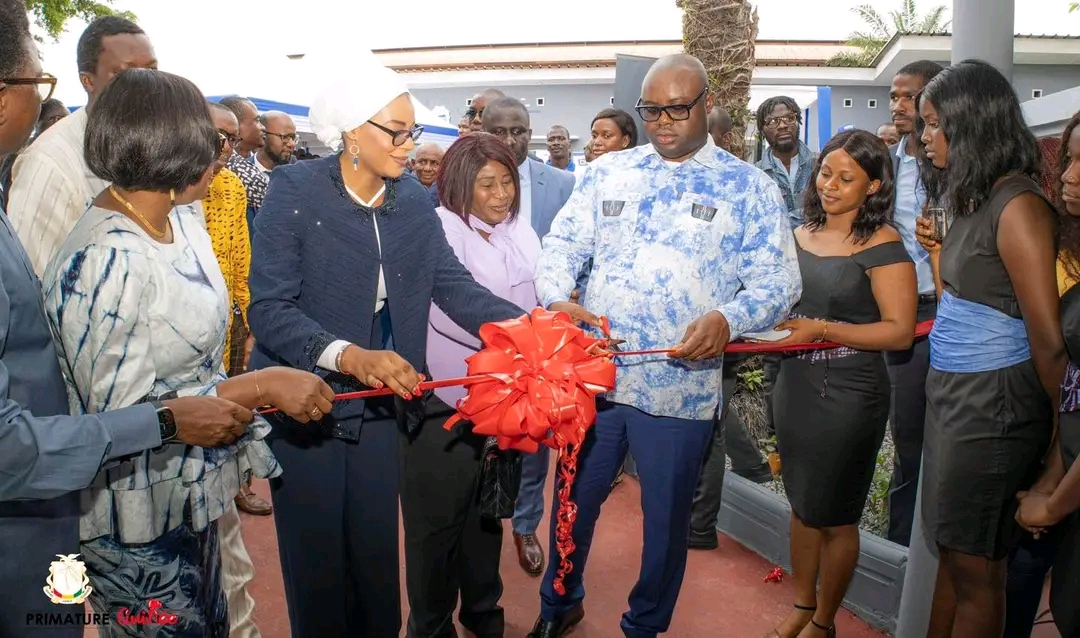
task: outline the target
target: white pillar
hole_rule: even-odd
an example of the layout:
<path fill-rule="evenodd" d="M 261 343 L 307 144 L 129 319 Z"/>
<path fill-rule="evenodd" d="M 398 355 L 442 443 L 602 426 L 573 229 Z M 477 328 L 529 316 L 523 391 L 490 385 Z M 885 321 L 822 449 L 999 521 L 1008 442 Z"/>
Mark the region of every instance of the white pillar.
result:
<path fill-rule="evenodd" d="M 952 52 L 951 63 L 955 64 L 966 59 L 980 59 L 993 65 L 1011 81 L 1012 80 L 1015 4 L 1015 0 L 953 0 L 952 21 Z"/>

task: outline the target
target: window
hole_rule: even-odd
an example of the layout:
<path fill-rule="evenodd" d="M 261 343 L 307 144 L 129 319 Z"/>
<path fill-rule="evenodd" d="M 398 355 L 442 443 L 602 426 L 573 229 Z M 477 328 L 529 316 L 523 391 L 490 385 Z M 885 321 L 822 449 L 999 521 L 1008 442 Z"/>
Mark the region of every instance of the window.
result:
<path fill-rule="evenodd" d="M 541 107 L 545 105 L 545 98 L 541 97 L 537 97 L 539 98 L 536 98 L 536 106 Z"/>
<path fill-rule="evenodd" d="M 851 98 L 847 98 L 843 100 L 843 108 L 852 108 L 853 106 L 853 101 Z"/>
<path fill-rule="evenodd" d="M 611 106 L 614 106 L 614 98 L 613 96 L 609 98 L 609 102 Z"/>
<path fill-rule="evenodd" d="M 468 107 L 472 105 L 472 100 L 473 99 L 469 98 L 467 99 L 466 100 L 466 106 Z"/>
<path fill-rule="evenodd" d="M 868 99 L 867 106 L 867 108 L 872 109 L 876 109 L 877 107 L 877 100 L 875 99 Z"/>
<path fill-rule="evenodd" d="M 1032 92 L 1032 97 L 1033 99 L 1037 99 L 1043 97 L 1043 90 L 1041 89 L 1033 89 Z"/>

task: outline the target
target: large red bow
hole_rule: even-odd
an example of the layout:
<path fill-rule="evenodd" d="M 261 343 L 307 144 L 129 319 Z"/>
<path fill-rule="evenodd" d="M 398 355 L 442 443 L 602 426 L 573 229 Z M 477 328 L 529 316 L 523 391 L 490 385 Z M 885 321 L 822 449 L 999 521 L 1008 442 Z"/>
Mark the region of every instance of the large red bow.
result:
<path fill-rule="evenodd" d="M 579 445 L 596 417 L 595 396 L 613 389 L 615 384 L 615 364 L 608 358 L 592 354 L 603 341 L 584 334 L 567 315 L 536 308 L 531 314 L 514 320 L 486 324 L 480 328 L 480 336 L 485 348 L 466 359 L 468 376 L 484 378 L 466 384 L 468 395 L 457 405 L 457 414 L 446 423 L 447 430 L 461 419 L 472 421 L 474 433 L 497 438 L 500 448 L 536 453 L 541 443 L 558 450 L 569 444 Z"/>
<path fill-rule="evenodd" d="M 567 315 L 536 308 L 529 316 L 481 326 L 480 336 L 485 348 L 466 359 L 469 377 L 481 377 L 465 384 L 469 394 L 457 404 L 457 412 L 444 426 L 449 429 L 462 419 L 472 421 L 475 434 L 496 437 L 500 448 L 533 453 L 543 444 L 559 451 L 558 494 L 560 504 L 556 513 L 556 545 L 561 559 L 553 587 L 561 595 L 565 594 L 564 577 L 573 567 L 569 557 L 575 549 L 571 534 L 578 509 L 569 496 L 576 474 L 577 458 L 586 433 L 596 419 L 595 395 L 614 389 L 616 370 L 611 358 L 595 355 L 603 340 L 587 336 Z"/>

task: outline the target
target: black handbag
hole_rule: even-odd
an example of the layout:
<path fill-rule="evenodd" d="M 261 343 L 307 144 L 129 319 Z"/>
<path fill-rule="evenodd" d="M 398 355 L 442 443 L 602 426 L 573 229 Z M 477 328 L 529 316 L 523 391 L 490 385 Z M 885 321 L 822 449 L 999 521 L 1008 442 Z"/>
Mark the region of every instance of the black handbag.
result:
<path fill-rule="evenodd" d="M 522 470 L 522 457 L 517 451 L 499 449 L 495 437 L 487 437 L 483 448 L 479 490 L 479 503 L 481 516 L 490 519 L 510 519 L 513 515 L 519 492 Z"/>

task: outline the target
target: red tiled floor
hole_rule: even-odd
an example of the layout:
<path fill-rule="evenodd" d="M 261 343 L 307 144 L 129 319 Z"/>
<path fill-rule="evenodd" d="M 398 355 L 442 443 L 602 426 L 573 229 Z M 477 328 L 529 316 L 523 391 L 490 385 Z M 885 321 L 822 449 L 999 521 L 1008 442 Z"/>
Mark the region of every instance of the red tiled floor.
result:
<path fill-rule="evenodd" d="M 719 551 L 692 552 L 671 630 L 665 635 L 675 638 L 760 638 L 789 612 L 793 588 L 789 580 L 779 585 L 762 581 L 773 566 L 732 540 L 722 537 Z M 586 619 L 570 634 L 576 638 L 620 638 L 619 621 L 640 566 L 641 526 L 638 483 L 628 476 L 606 502 L 597 529 L 587 573 Z M 257 604 L 256 617 L 263 638 L 289 638 L 273 520 L 268 517 L 254 517 L 242 514 L 244 540 L 256 566 L 256 577 L 249 590 Z M 538 579 L 528 577 L 518 565 L 508 527 L 502 560 L 505 591 L 502 599 L 507 621 L 506 638 L 523 638 L 531 627 L 539 611 Z M 882 636 L 845 610 L 837 618 L 838 634 L 847 638 Z M 258 481 L 254 491 L 268 498 L 268 485 Z M 541 530 L 549 529 L 546 515 Z"/>
<path fill-rule="evenodd" d="M 773 566 L 729 538 L 721 537 L 719 551 L 692 551 L 669 637 L 676 638 L 760 638 L 789 612 L 793 588 L 789 578 L 779 584 L 762 582 Z M 587 576 L 586 619 L 570 634 L 574 638 L 622 638 L 618 624 L 640 564 L 641 526 L 638 483 L 628 476 L 607 501 L 597 528 Z M 241 514 L 245 543 L 256 567 L 256 576 L 248 590 L 256 602 L 256 619 L 263 638 L 290 638 L 274 527 L 272 517 L 257 517 Z M 505 591 L 501 602 L 506 610 L 507 638 L 524 638 L 538 614 L 538 579 L 527 577 L 518 565 L 509 529 L 505 538 L 502 562 Z M 883 637 L 844 609 L 837 619 L 838 634 L 846 638 Z M 1031 638 L 1061 638 L 1051 623 L 1038 626 Z M 265 498 L 269 498 L 269 488 L 265 481 L 257 481 L 253 489 Z M 85 638 L 96 638 L 96 632 L 90 627 Z M 548 530 L 546 516 L 540 529 Z M 549 481 L 548 500 L 550 504 L 551 489 Z M 403 619 L 408 614 L 403 605 Z"/>

